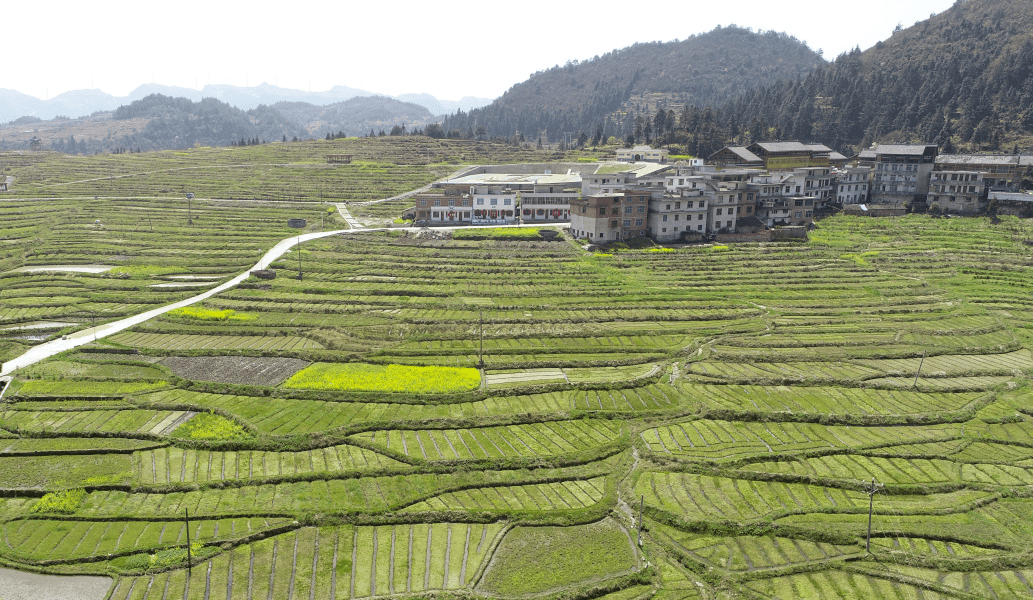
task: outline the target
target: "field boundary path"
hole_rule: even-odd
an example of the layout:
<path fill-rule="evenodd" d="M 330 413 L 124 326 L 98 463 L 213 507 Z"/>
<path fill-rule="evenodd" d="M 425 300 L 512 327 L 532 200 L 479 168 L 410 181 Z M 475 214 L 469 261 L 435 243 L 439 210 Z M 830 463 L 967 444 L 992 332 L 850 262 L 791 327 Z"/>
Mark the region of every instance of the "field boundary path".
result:
<path fill-rule="evenodd" d="M 351 204 L 360 205 L 367 205 L 388 202 L 407 198 L 419 193 L 425 192 L 429 190 L 437 183 L 464 176 L 476 169 L 481 168 L 485 165 L 475 165 L 463 167 L 443 178 L 437 180 L 419 188 L 388 198 L 358 202 L 354 202 Z"/>
<path fill-rule="evenodd" d="M 172 310 L 194 304 L 236 286 L 249 277 L 252 270 L 266 269 L 273 262 L 298 243 L 342 233 L 346 233 L 350 230 L 333 230 L 333 231 L 309 233 L 290 237 L 279 242 L 262 257 L 253 267 L 230 280 L 212 289 L 195 296 L 113 322 L 84 329 L 58 339 L 33 347 L 17 358 L 4 362 L 0 375 L 6 375 L 17 369 L 33 364 L 61 352 L 81 346 L 101 338 L 109 336 L 144 322 Z"/>
<path fill-rule="evenodd" d="M 346 203 L 337 203 L 336 207 L 339 213 L 352 229 L 365 229 L 365 226 L 353 217 L 348 210 Z"/>
<path fill-rule="evenodd" d="M 31 348 L 23 354 L 2 364 L 0 376 L 7 375 L 20 368 L 26 367 L 64 351 L 70 350 L 135 326 L 175 309 L 185 307 L 202 301 L 238 285 L 250 276 L 251 271 L 265 269 L 289 250 L 300 243 L 333 235 L 353 233 L 358 231 L 369 232 L 387 231 L 387 228 L 364 229 L 360 224 L 357 229 L 349 229 L 310 233 L 289 237 L 279 242 L 264 255 L 253 267 L 216 287 L 192 297 L 116 321 L 84 329 L 55 340 L 50 341 Z M 436 230 L 451 231 L 458 229 L 482 228 L 478 225 L 436 228 Z M 527 225 L 501 225 L 499 228 L 542 227 L 540 224 Z M 391 231 L 419 231 L 421 228 L 392 228 Z M 549 223 L 550 227 L 561 226 L 569 226 L 569 223 Z"/>

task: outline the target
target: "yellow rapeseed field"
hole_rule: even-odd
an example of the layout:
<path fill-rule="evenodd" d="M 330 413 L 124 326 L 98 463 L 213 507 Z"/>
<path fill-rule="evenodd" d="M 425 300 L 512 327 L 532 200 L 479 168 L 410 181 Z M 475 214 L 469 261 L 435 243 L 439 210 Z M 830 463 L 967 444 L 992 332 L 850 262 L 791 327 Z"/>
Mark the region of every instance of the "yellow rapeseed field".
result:
<path fill-rule="evenodd" d="M 284 382 L 283 386 L 291 388 L 366 391 L 404 393 L 448 393 L 473 390 L 480 386 L 480 375 L 478 369 L 433 366 L 429 367 L 394 365 L 374 365 L 359 363 L 316 363 L 300 371 Z"/>

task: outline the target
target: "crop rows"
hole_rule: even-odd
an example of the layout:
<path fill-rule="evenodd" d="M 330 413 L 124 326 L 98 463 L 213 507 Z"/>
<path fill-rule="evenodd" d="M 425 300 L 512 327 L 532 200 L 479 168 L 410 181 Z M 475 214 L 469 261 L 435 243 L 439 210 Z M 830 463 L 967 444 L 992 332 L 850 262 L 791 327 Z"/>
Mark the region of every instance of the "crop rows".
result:
<path fill-rule="evenodd" d="M 79 411 L 54 411 L 24 410 L 6 411 L 0 414 L 0 425 L 6 428 L 35 432 L 62 433 L 98 433 L 143 434 L 156 435 L 164 433 L 166 429 L 175 424 L 187 411 L 131 409 L 106 409 Z"/>
<path fill-rule="evenodd" d="M 557 421 L 534 424 L 452 430 L 419 430 L 415 431 L 399 430 L 375 431 L 357 435 L 352 437 L 407 455 L 428 460 L 458 460 L 502 458 L 527 458 L 570 453 L 606 444 L 618 438 L 620 425 L 610 421 L 581 420 L 577 421 Z"/>
<path fill-rule="evenodd" d="M 4 541 L 11 550 L 21 556 L 35 560 L 46 560 L 56 556 L 70 559 L 147 550 L 164 546 L 186 544 L 186 521 L 79 521 L 26 519 L 7 522 L 4 527 Z M 236 518 L 228 519 L 192 521 L 190 540 L 208 543 L 241 538 L 288 523 L 287 519 Z"/>
<path fill-rule="evenodd" d="M 841 363 L 801 362 L 777 363 L 764 363 L 760 362 L 742 363 L 716 362 L 708 361 L 688 364 L 692 373 L 734 381 L 750 382 L 759 380 L 828 381 L 850 381 L 862 379 L 881 373 L 871 368 Z"/>
<path fill-rule="evenodd" d="M 576 393 L 572 402 L 575 408 L 592 411 L 622 411 L 669 410 L 676 407 L 680 404 L 693 402 L 680 388 L 664 384 L 655 384 L 640 388 L 628 388 L 608 390 L 590 390 Z"/>
<path fill-rule="evenodd" d="M 194 350 L 213 350 L 242 349 L 280 351 L 315 349 L 322 349 L 322 345 L 315 341 L 304 337 L 292 336 L 210 336 L 179 334 L 124 333 L 113 336 L 110 341 L 132 347 L 151 348 L 169 351 Z"/>
<path fill-rule="evenodd" d="M 826 597 L 851 598 L 876 598 L 892 600 L 910 600 L 914 598 L 942 599 L 947 600 L 952 597 L 916 586 L 866 574 L 847 572 L 840 570 L 830 570 L 818 572 L 777 577 L 748 583 L 748 587 L 765 597 L 775 600 L 816 599 Z"/>
<path fill-rule="evenodd" d="M 28 380 L 17 390 L 17 396 L 22 397 L 44 396 L 93 397 L 113 397 L 146 393 L 165 386 L 166 382 L 160 381 L 151 383 L 114 381 L 64 381 L 42 380 Z"/>
<path fill-rule="evenodd" d="M 265 598 L 354 598 L 468 588 L 503 530 L 503 526 L 438 523 L 397 526 L 369 527 L 306 528 L 237 547 L 195 567 L 189 580 L 183 570 L 144 576 L 120 578 L 110 598 L 120 600 L 151 598 L 225 598 L 232 599 Z"/>
<path fill-rule="evenodd" d="M 414 405 L 395 403 L 355 402 L 336 402 L 294 399 L 277 399 L 274 403 L 263 397 L 258 397 L 201 393 L 182 390 L 167 390 L 148 395 L 145 399 L 162 402 L 189 403 L 205 409 L 217 408 L 239 416 L 263 431 L 278 435 L 324 431 L 351 424 L 380 423 L 415 420 L 487 417 L 497 415 L 564 412 L 572 409 L 571 391 L 519 396 L 495 397 L 481 401 L 451 404 L 432 404 Z"/>
<path fill-rule="evenodd" d="M 748 480 L 669 472 L 646 472 L 636 481 L 635 492 L 645 497 L 646 503 L 691 521 L 717 519 L 744 522 L 780 514 L 868 510 L 868 497 L 861 489 L 859 478 L 854 480 L 856 488 L 851 490 L 806 484 Z M 917 511 L 928 511 L 955 507 L 960 504 L 986 498 L 987 492 L 963 491 L 954 493 L 923 496 L 885 496 L 875 507 L 881 512 Z"/>
<path fill-rule="evenodd" d="M 135 455 L 139 481 L 145 484 L 183 483 L 290 476 L 324 472 L 328 473 L 401 466 L 401 462 L 365 449 L 347 445 L 339 445 L 302 452 L 280 452 L 246 451 L 213 452 L 170 447 L 140 452 Z"/>
<path fill-rule="evenodd" d="M 705 404 L 719 408 L 744 411 L 858 415 L 899 415 L 922 414 L 960 410 L 986 394 L 974 393 L 927 393 L 907 391 L 828 387 L 803 387 L 731 385 L 686 385 L 685 391 L 700 399 Z"/>
<path fill-rule="evenodd" d="M 1002 354 L 968 355 L 944 355 L 927 357 L 923 362 L 920 358 L 900 359 L 859 360 L 859 362 L 886 373 L 915 374 L 921 365 L 921 373 L 926 375 L 935 374 L 942 376 L 973 374 L 991 375 L 996 374 L 1011 374 L 1016 371 L 1033 369 L 1033 358 L 1028 348 Z"/>
<path fill-rule="evenodd" d="M 588 480 L 575 480 L 542 484 L 511 486 L 483 487 L 443 494 L 412 505 L 406 508 L 406 512 L 464 510 L 501 511 L 536 511 L 567 510 L 583 508 L 599 503 L 604 494 L 605 478 L 600 477 Z"/>
<path fill-rule="evenodd" d="M 824 449 L 856 449 L 900 443 L 916 443 L 932 439 L 960 436 L 962 430 L 956 425 L 941 425 L 924 428 L 904 427 L 876 427 L 828 426 L 805 423 L 752 422 L 742 423 L 730 421 L 691 420 L 646 430 L 640 435 L 652 451 L 671 454 L 697 460 L 727 461 L 756 456 Z"/>
<path fill-rule="evenodd" d="M 662 528 L 663 532 L 671 537 L 681 551 L 691 554 L 708 565 L 734 571 L 753 571 L 806 563 L 821 562 L 860 554 L 862 550 L 858 545 L 840 545 L 781 537 L 742 536 L 736 537 L 718 537 L 687 534 L 672 528 Z"/>

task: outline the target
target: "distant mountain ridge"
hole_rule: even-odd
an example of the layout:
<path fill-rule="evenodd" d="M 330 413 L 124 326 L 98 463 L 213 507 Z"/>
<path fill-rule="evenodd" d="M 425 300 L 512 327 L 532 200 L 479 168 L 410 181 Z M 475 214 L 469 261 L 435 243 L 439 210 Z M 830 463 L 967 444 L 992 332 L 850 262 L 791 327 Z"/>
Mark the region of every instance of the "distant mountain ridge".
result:
<path fill-rule="evenodd" d="M 0 150 L 25 150 L 31 147 L 31 138 L 39 138 L 42 149 L 74 154 L 182 149 L 194 146 L 224 146 L 299 139 L 322 138 L 328 135 L 360 136 L 372 132 L 377 135 L 404 127 L 407 133 L 421 129 L 438 120 L 423 106 L 380 96 L 354 97 L 342 102 L 321 106 L 300 102 L 280 102 L 272 106 L 261 104 L 245 111 L 213 97 L 197 100 L 154 93 L 119 107 L 111 112 L 99 112 L 75 119 L 56 118 L 45 121 L 30 116 L 22 117 L 0 127 Z"/>
<path fill-rule="evenodd" d="M 676 42 L 637 44 L 582 62 L 573 61 L 533 75 L 526 81 L 515 85 L 488 106 L 451 115 L 442 124 L 445 130 L 468 135 L 482 127 L 488 136 L 512 136 L 518 133 L 531 140 L 540 136 L 554 143 L 568 132 L 592 134 L 601 126 L 606 137 L 614 135 L 622 139 L 634 129 L 634 115 L 628 116 L 629 111 L 645 117 L 641 109 L 672 108 L 675 104 L 714 105 L 727 102 L 749 90 L 781 80 L 805 76 L 825 62 L 820 55 L 792 36 L 775 32 L 758 32 L 730 25 Z M 648 96 L 663 95 L 663 103 L 659 107 L 648 104 Z"/>
<path fill-rule="evenodd" d="M 213 98 L 246 111 L 261 105 L 271 105 L 281 102 L 304 102 L 318 106 L 338 103 L 357 97 L 379 95 L 372 92 L 338 85 L 325 92 L 306 92 L 263 83 L 252 88 L 220 84 L 208 84 L 201 90 L 155 84 L 142 84 L 127 96 L 117 97 L 98 90 L 78 90 L 66 92 L 45 101 L 14 90 L 0 89 L 0 125 L 28 115 L 47 121 L 61 115 L 73 119 L 99 112 L 112 111 L 119 107 L 154 94 L 185 98 L 196 102 L 206 98 Z M 458 110 L 469 110 L 487 104 L 492 100 L 468 96 L 456 101 L 440 100 L 428 94 L 403 94 L 395 99 L 422 105 L 433 115 L 441 115 Z"/>

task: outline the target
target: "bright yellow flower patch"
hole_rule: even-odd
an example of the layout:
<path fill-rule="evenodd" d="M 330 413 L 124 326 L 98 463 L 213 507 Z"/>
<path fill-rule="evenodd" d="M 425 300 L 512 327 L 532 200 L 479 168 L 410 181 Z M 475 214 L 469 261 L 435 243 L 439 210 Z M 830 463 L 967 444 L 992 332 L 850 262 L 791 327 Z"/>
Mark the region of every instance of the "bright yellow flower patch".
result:
<path fill-rule="evenodd" d="M 449 393 L 473 390 L 480 386 L 480 375 L 478 370 L 473 368 L 404 366 L 400 365 L 374 365 L 359 363 L 316 363 L 300 371 L 284 382 L 283 386 L 291 388 L 387 392 L 398 393 Z"/>

